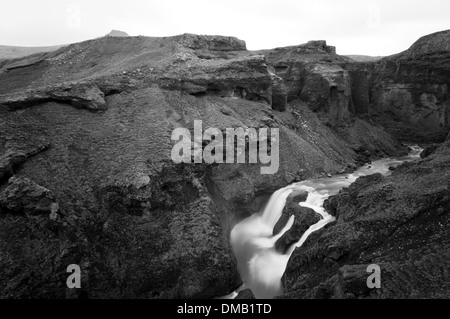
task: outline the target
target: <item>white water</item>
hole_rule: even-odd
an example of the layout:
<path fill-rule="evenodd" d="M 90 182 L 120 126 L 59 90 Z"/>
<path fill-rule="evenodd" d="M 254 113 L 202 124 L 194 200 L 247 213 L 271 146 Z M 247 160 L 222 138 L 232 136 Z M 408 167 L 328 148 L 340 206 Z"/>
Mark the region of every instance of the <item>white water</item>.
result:
<path fill-rule="evenodd" d="M 371 164 L 367 164 L 351 174 L 339 175 L 331 178 L 327 177 L 304 181 L 290 185 L 275 192 L 272 196 L 263 212 L 251 216 L 238 223 L 231 231 L 231 244 L 238 263 L 238 269 L 244 284 L 236 291 L 225 297 L 234 298 L 242 289 L 250 288 L 256 298 L 272 298 L 283 293 L 281 280 L 290 257 L 296 247 L 300 247 L 311 233 L 323 227 L 336 219 L 327 213 L 323 207 L 324 201 L 330 196 L 337 194 L 343 187 L 347 187 L 359 177 L 376 173 L 387 175 L 391 173 L 389 166 L 395 166 L 405 161 L 417 159 L 420 153 L 420 149 L 416 147 L 410 155 L 396 159 L 388 158 L 375 161 Z M 321 215 L 320 221 L 310 227 L 302 236 L 298 242 L 293 244 L 284 255 L 275 250 L 275 243 L 284 233 L 290 229 L 294 222 L 294 216 L 291 217 L 285 226 L 277 235 L 273 236 L 273 228 L 281 216 L 288 196 L 294 190 L 303 190 L 308 192 L 308 196 L 305 202 L 300 202 L 299 205 L 313 209 L 317 213 Z"/>

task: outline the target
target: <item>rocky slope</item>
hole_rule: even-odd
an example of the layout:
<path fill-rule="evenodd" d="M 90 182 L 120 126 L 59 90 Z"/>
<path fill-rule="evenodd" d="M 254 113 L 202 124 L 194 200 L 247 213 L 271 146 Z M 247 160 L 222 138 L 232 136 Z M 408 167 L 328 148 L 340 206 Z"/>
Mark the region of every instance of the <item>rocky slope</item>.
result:
<path fill-rule="evenodd" d="M 210 297 L 228 294 L 241 284 L 228 239 L 231 227 L 241 219 L 259 210 L 264 201 L 273 191 L 294 181 L 329 173 L 335 173 L 376 156 L 400 155 L 405 149 L 383 130 L 355 117 L 348 72 L 334 63 L 345 61 L 323 42 L 314 42 L 294 48 L 276 49 L 272 52 L 247 52 L 244 41 L 232 37 L 185 35 L 165 38 L 131 37 L 106 37 L 70 45 L 53 52 L 0 62 L 0 252 L 0 297 L 177 298 Z M 194 120 L 203 120 L 203 128 L 270 127 L 280 129 L 280 168 L 275 175 L 260 175 L 260 164 L 175 164 L 170 157 L 172 147 L 171 134 L 174 128 L 187 128 L 192 131 Z M 82 271 L 82 289 L 74 291 L 66 288 L 66 267 L 71 264 L 79 264 Z"/>

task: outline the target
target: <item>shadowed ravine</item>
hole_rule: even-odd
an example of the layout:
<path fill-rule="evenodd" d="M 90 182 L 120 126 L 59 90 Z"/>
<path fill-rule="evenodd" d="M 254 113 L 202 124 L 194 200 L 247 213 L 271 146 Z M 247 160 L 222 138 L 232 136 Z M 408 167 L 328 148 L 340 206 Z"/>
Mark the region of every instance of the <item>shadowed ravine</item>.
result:
<path fill-rule="evenodd" d="M 330 178 L 323 178 L 308 180 L 290 185 L 275 192 L 271 197 L 264 210 L 245 219 L 235 226 L 231 232 L 231 242 L 238 264 L 238 269 L 244 284 L 235 292 L 227 297 L 233 298 L 243 289 L 250 289 L 256 298 L 272 298 L 283 293 L 281 280 L 292 252 L 303 244 L 311 233 L 323 227 L 336 219 L 327 213 L 323 207 L 323 203 L 329 196 L 336 195 L 343 187 L 347 187 L 359 177 L 377 173 L 388 175 L 392 172 L 388 169 L 392 165 L 396 165 L 419 158 L 420 148 L 414 148 L 410 155 L 399 158 L 388 158 L 375 161 L 371 164 L 367 164 L 351 174 L 340 175 Z M 321 215 L 320 221 L 310 227 L 302 236 L 298 242 L 293 244 L 284 255 L 275 249 L 275 244 L 280 237 L 292 227 L 295 218 L 293 214 L 282 230 L 277 234 L 273 236 L 273 230 L 283 211 L 288 196 L 295 190 L 301 190 L 309 192 L 305 202 L 299 202 L 300 206 L 311 208 L 317 213 Z"/>

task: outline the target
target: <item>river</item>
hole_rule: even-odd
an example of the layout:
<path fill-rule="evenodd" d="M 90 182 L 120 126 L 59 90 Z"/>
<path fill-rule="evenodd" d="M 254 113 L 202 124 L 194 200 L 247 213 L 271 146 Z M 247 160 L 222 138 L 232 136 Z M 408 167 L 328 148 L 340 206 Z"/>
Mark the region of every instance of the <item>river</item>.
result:
<path fill-rule="evenodd" d="M 281 280 L 290 257 L 296 247 L 300 247 L 311 233 L 323 227 L 336 219 L 327 213 L 323 207 L 324 201 L 330 196 L 337 194 L 343 187 L 347 187 L 359 177 L 377 173 L 385 175 L 392 174 L 388 167 L 398 165 L 403 162 L 418 159 L 421 149 L 413 146 L 411 153 L 407 156 L 399 158 L 384 158 L 365 165 L 361 167 L 353 173 L 307 180 L 289 185 L 275 192 L 271 197 L 263 211 L 253 215 L 243 220 L 232 229 L 230 237 L 231 243 L 238 265 L 238 269 L 244 284 L 237 290 L 225 298 L 234 298 L 242 289 L 251 289 L 256 299 L 264 298 L 265 299 L 272 298 L 283 293 Z M 310 227 L 302 236 L 298 242 L 294 244 L 283 254 L 275 250 L 275 243 L 293 224 L 295 216 L 291 217 L 283 229 L 277 235 L 273 236 L 273 229 L 281 215 L 289 195 L 293 190 L 303 190 L 308 192 L 308 196 L 305 202 L 300 202 L 299 205 L 312 209 L 321 216 L 320 221 Z"/>

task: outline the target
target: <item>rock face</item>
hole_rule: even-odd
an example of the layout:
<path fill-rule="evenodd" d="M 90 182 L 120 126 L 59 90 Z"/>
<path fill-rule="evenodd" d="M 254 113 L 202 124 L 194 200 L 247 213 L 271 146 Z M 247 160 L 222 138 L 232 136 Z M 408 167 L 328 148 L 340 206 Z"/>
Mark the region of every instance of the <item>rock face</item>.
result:
<path fill-rule="evenodd" d="M 344 69 L 348 70 L 352 79 L 352 95 L 356 112 L 361 114 L 370 113 L 373 121 L 385 127 L 393 134 L 407 140 L 437 141 L 442 142 L 450 128 L 449 118 L 450 106 L 449 90 L 448 85 L 450 77 L 450 30 L 424 36 L 417 41 L 407 50 L 401 53 L 384 58 L 377 62 L 371 63 L 341 63 Z"/>
<path fill-rule="evenodd" d="M 350 78 L 347 72 L 340 67 L 329 63 L 327 64 L 322 63 L 320 64 L 314 64 L 310 65 L 306 68 L 307 72 L 306 80 L 301 92 L 300 98 L 310 104 L 313 111 L 324 112 L 327 116 L 330 122 L 336 123 L 349 118 L 350 114 L 354 113 L 351 98 L 351 87 Z"/>
<path fill-rule="evenodd" d="M 44 103 L 54 101 L 54 102 L 67 103 L 76 107 L 83 108 L 93 111 L 101 111 L 106 109 L 106 105 L 104 93 L 95 85 L 87 83 L 67 83 L 43 89 L 29 90 L 8 95 L 4 95 L 0 97 L 0 105 L 4 105 L 7 106 L 9 110 L 17 110 Z"/>
<path fill-rule="evenodd" d="M 198 49 L 214 51 L 246 51 L 246 42 L 234 37 L 218 36 L 199 35 L 191 34 L 184 34 L 179 36 L 177 41 L 182 45 L 191 49 Z"/>
<path fill-rule="evenodd" d="M 321 113 L 325 122 L 333 125 L 348 119 L 355 114 L 352 102 L 352 85 L 349 73 L 337 64 L 344 63 L 349 59 L 336 55 L 335 48 L 327 45 L 325 41 L 311 41 L 306 44 L 294 47 L 279 48 L 271 50 L 259 51 L 265 54 L 275 73 L 284 80 L 287 91 L 287 101 L 291 101 L 299 98 L 305 102 L 313 111 Z"/>
<path fill-rule="evenodd" d="M 307 229 L 312 225 L 316 223 L 320 220 L 320 216 L 314 210 L 300 206 L 299 202 L 305 201 L 307 197 L 307 193 L 291 193 L 287 199 L 285 207 L 280 218 L 274 228 L 274 235 L 278 234 L 288 221 L 291 215 L 295 215 L 295 220 L 293 226 L 276 242 L 275 247 L 280 253 L 285 253 L 291 245 L 298 241 Z"/>
<path fill-rule="evenodd" d="M 290 101 L 300 97 L 301 93 L 307 74 L 306 66 L 311 63 L 316 63 L 321 61 L 334 63 L 335 62 L 344 62 L 348 60 L 335 54 L 335 47 L 327 46 L 325 41 L 311 41 L 306 44 L 297 46 L 278 48 L 267 50 L 259 51 L 259 53 L 264 54 L 267 58 L 268 62 L 272 65 L 277 75 L 283 79 L 288 89 L 288 100 Z"/>
<path fill-rule="evenodd" d="M 199 60 L 189 61 L 185 68 L 170 70 L 158 79 L 162 87 L 173 90 L 183 90 L 192 95 L 207 94 L 217 95 L 223 97 L 237 97 L 242 99 L 266 102 L 268 105 L 272 105 L 272 78 L 268 71 L 264 56 L 252 56 L 226 60 L 216 61 L 212 62 L 208 60 Z M 277 96 L 281 95 L 278 88 Z"/>
<path fill-rule="evenodd" d="M 338 195 L 331 197 L 325 207 L 338 219 L 326 229 L 313 234 L 300 249 L 295 251 L 289 263 L 285 275 L 286 281 L 286 297 L 309 298 L 449 298 L 450 280 L 448 271 L 450 264 L 449 233 L 447 229 L 450 222 L 450 168 L 448 158 L 450 150 L 447 144 L 442 145 L 433 157 L 401 165 L 388 178 L 377 174 L 359 179 L 347 189 L 342 190 Z M 381 270 L 381 289 L 369 289 L 366 283 L 369 274 L 366 268 L 371 264 L 379 265 Z"/>
<path fill-rule="evenodd" d="M 41 152 L 47 149 L 49 145 L 47 144 L 43 144 L 36 146 L 32 147 L 24 151 L 14 150 L 8 149 L 0 158 L 0 183 L 4 179 L 13 175 L 15 169 L 25 162 L 28 158 Z"/>
<path fill-rule="evenodd" d="M 351 85 L 351 90 L 352 102 L 355 114 L 360 116 L 369 113 L 370 109 L 371 99 L 372 95 L 373 77 L 373 73 L 375 65 L 374 63 L 340 63 L 341 67 L 345 69 L 348 73 L 350 77 Z"/>
<path fill-rule="evenodd" d="M 285 111 L 287 103 L 287 89 L 282 78 L 272 73 L 271 72 L 272 84 L 272 98 L 271 105 L 272 103 L 272 108 L 277 111 Z"/>
<path fill-rule="evenodd" d="M 0 208 L 5 212 L 20 213 L 24 213 L 32 215 L 43 214 L 50 214 L 52 211 L 52 207 L 55 207 L 54 197 L 50 190 L 38 185 L 26 178 L 20 177 L 11 177 L 8 186 L 0 194 Z"/>

